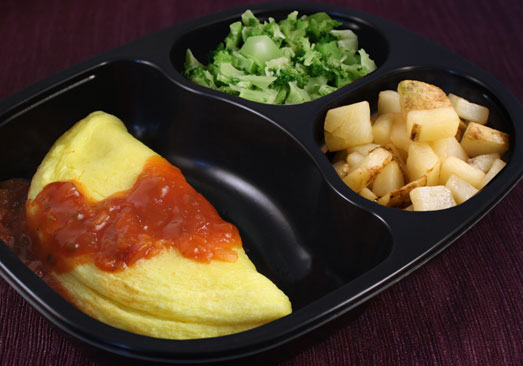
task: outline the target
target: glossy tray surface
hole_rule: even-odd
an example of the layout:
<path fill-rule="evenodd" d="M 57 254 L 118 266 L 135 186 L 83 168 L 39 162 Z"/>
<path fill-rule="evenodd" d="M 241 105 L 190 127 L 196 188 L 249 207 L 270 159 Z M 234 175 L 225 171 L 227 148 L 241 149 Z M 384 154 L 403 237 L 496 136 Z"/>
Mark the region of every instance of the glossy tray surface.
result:
<path fill-rule="evenodd" d="M 115 353 L 148 360 L 190 362 L 230 359 L 262 351 L 290 340 L 353 308 L 409 273 L 449 245 L 491 209 L 521 178 L 523 170 L 523 115 L 521 105 L 511 93 L 489 75 L 447 50 L 387 21 L 351 9 L 319 4 L 255 4 L 230 10 L 173 26 L 88 60 L 0 101 L 0 179 L 21 176 L 30 178 L 52 142 L 75 122 L 95 110 L 103 110 L 119 117 L 138 138 L 181 168 L 191 184 L 212 202 L 221 215 L 239 228 L 248 254 L 259 270 L 277 284 L 290 297 L 294 311 L 292 315 L 247 332 L 218 338 L 181 341 L 154 339 L 114 329 L 81 313 L 46 286 L 4 246 L 0 245 L 0 274 L 53 323 L 74 336 L 92 345 Z M 449 210 L 423 213 L 405 212 L 380 206 L 361 197 L 344 185 L 321 150 L 323 142 L 323 120 L 329 108 L 367 99 L 375 109 L 379 90 L 394 89 L 402 79 L 416 79 L 434 83 L 443 89 L 487 106 L 491 110 L 490 125 L 511 134 L 511 148 L 505 156 L 507 167 L 480 194 L 463 204 Z M 227 35 L 229 25 L 248 7 L 258 16 L 280 18 L 295 10 L 305 13 L 325 11 L 358 34 L 361 45 L 379 65 L 375 72 L 325 97 L 301 105 L 275 106 L 252 102 L 201 87 L 187 80 L 180 75 L 186 50 L 189 46 L 200 60 Z"/>

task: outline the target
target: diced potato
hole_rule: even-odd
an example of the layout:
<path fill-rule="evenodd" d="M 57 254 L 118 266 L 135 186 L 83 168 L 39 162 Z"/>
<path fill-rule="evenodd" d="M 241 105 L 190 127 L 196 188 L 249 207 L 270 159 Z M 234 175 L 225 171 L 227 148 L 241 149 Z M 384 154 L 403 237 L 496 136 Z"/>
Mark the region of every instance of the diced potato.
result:
<path fill-rule="evenodd" d="M 348 174 L 343 180 L 350 188 L 357 192 L 361 191 L 365 187 L 374 180 L 374 179 L 379 173 L 392 159 L 392 154 L 388 151 L 380 147 L 375 149 L 368 154 L 358 168 Z"/>
<path fill-rule="evenodd" d="M 392 128 L 390 137 L 390 141 L 397 147 L 407 152 L 411 141 L 408 134 L 405 122 L 401 116 L 401 114 L 395 114 L 395 116 Z"/>
<path fill-rule="evenodd" d="M 424 176 L 403 186 L 396 190 L 390 192 L 378 199 L 378 203 L 385 206 L 399 208 L 403 208 L 411 204 L 410 197 L 410 192 L 415 188 L 425 186 L 428 179 Z"/>
<path fill-rule="evenodd" d="M 506 164 L 507 163 L 500 159 L 496 159 L 487 173 L 484 178 L 480 186 L 480 188 L 482 188 L 488 184 L 506 165 Z"/>
<path fill-rule="evenodd" d="M 496 159 L 500 159 L 500 154 L 496 153 L 493 153 L 489 154 L 479 155 L 473 158 L 468 159 L 468 164 L 475 167 L 481 169 L 483 172 L 487 173 Z"/>
<path fill-rule="evenodd" d="M 347 146 L 346 140 L 330 132 L 325 130 L 324 133 L 325 143 L 327 147 L 328 151 L 337 151 L 345 149 Z"/>
<path fill-rule="evenodd" d="M 413 110 L 408 113 L 406 119 L 406 125 L 407 133 L 412 141 L 425 142 L 433 141 L 448 137 L 454 137 L 457 133 L 460 120 L 453 107 L 444 107 L 428 110 Z"/>
<path fill-rule="evenodd" d="M 430 145 L 434 151 L 441 161 L 445 160 L 449 156 L 454 156 L 462 160 L 466 161 L 469 157 L 463 149 L 460 143 L 453 137 L 449 137 L 443 139 L 437 140 L 430 143 Z"/>
<path fill-rule="evenodd" d="M 325 142 L 330 151 L 336 151 L 344 149 L 348 147 L 364 144 L 372 142 L 373 138 L 372 133 L 372 127 L 370 117 L 370 107 L 368 101 L 365 101 L 332 109 L 327 112 L 324 125 L 325 135 Z"/>
<path fill-rule="evenodd" d="M 461 141 L 461 145 L 470 157 L 493 153 L 498 153 L 501 155 L 509 149 L 509 135 L 498 130 L 473 122 L 469 122 Z"/>
<path fill-rule="evenodd" d="M 394 145 L 391 143 L 384 145 L 384 148 L 390 151 L 393 155 L 393 160 L 395 160 L 398 164 L 400 168 L 405 179 L 408 179 L 407 169 L 406 168 L 406 164 L 407 152 L 404 151 L 398 148 Z"/>
<path fill-rule="evenodd" d="M 361 196 L 372 201 L 374 201 L 379 197 L 371 191 L 371 190 L 366 187 L 359 192 L 359 193 Z"/>
<path fill-rule="evenodd" d="M 409 112 L 415 110 L 427 110 L 453 106 L 450 101 L 445 92 L 436 86 L 421 81 L 409 80 L 404 80 L 399 83 L 397 88 L 400 96 L 400 106 L 403 117 L 406 121 Z"/>
<path fill-rule="evenodd" d="M 439 185 L 440 186 L 420 187 L 414 189 L 410 192 L 410 196 L 414 211 L 428 211 L 444 209 L 452 207 L 456 205 L 451 191 L 447 187 Z"/>
<path fill-rule="evenodd" d="M 392 113 L 386 113 L 380 115 L 372 127 L 372 131 L 374 139 L 373 142 L 377 144 L 384 145 L 390 142 L 390 138 L 393 122 L 394 124 L 395 115 Z"/>
<path fill-rule="evenodd" d="M 400 97 L 399 93 L 393 90 L 384 90 L 379 93 L 378 98 L 378 114 L 380 115 L 388 113 L 400 112 Z"/>
<path fill-rule="evenodd" d="M 412 181 L 424 176 L 428 177 L 426 185 L 430 186 L 438 184 L 440 171 L 440 161 L 438 157 L 431 148 L 429 144 L 426 143 L 412 142 L 409 148 L 407 161 L 406 163 L 409 180 Z"/>
<path fill-rule="evenodd" d="M 393 160 L 383 168 L 383 169 L 376 177 L 373 183 L 372 190 L 377 196 L 382 196 L 389 192 L 401 188 L 405 183 L 403 174 L 397 162 Z"/>
<path fill-rule="evenodd" d="M 362 196 L 386 206 L 411 210 L 433 210 L 451 207 L 467 200 L 485 186 L 507 164 L 501 160 L 501 155 L 509 149 L 509 135 L 484 125 L 488 119 L 488 109 L 452 94 L 447 95 L 439 88 L 430 84 L 413 80 L 404 80 L 398 84 L 397 92 L 390 90 L 381 91 L 378 98 L 378 113 L 371 116 L 368 103 L 363 102 L 329 110 L 325 122 L 325 140 L 330 151 L 338 149 L 333 160 L 333 165 L 338 174 L 347 185 Z"/>
<path fill-rule="evenodd" d="M 404 80 L 398 84 L 398 91 L 400 95 L 400 106 L 403 118 L 405 121 L 408 135 L 410 139 L 421 142 L 432 141 L 446 137 L 455 136 L 459 123 L 459 118 L 446 94 L 439 88 L 433 85 L 419 81 L 409 80 Z"/>
<path fill-rule="evenodd" d="M 455 200 L 457 204 L 461 204 L 463 202 L 467 200 L 478 192 L 478 189 L 473 186 L 467 182 L 453 174 L 452 174 L 446 182 L 445 186 L 450 189 Z"/>
<path fill-rule="evenodd" d="M 365 156 L 369 154 L 369 152 L 378 147 L 380 147 L 380 145 L 374 143 L 371 143 L 367 144 L 359 145 L 347 148 L 347 151 L 350 155 L 350 153 L 357 152 Z"/>
<path fill-rule="evenodd" d="M 460 141 L 467 126 L 467 125 L 464 121 L 460 119 L 459 125 L 455 137 L 457 141 Z"/>
<path fill-rule="evenodd" d="M 353 170 L 357 168 L 362 163 L 365 158 L 365 156 L 358 152 L 354 152 L 347 155 L 346 162 L 349 166 L 351 170 Z"/>
<path fill-rule="evenodd" d="M 461 97 L 455 95 L 451 93 L 448 96 L 458 115 L 462 118 L 469 121 L 473 121 L 483 125 L 487 123 L 489 115 L 489 109 L 485 107 L 471 102 Z"/>
<path fill-rule="evenodd" d="M 349 170 L 349 164 L 343 161 L 337 161 L 337 162 L 333 164 L 333 166 L 335 170 L 340 177 L 341 178 L 343 178 L 348 174 Z"/>
<path fill-rule="evenodd" d="M 452 156 L 445 159 L 441 165 L 440 176 L 439 184 L 445 185 L 447 181 L 453 174 L 466 181 L 476 188 L 480 189 L 485 174 L 483 171 L 468 164 L 462 160 Z"/>

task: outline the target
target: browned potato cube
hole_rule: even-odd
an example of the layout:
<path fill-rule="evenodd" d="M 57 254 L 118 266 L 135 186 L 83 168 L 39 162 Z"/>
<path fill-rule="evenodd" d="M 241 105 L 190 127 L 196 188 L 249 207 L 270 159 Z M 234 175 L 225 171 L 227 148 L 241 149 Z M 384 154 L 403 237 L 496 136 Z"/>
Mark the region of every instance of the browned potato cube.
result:
<path fill-rule="evenodd" d="M 398 148 L 406 152 L 408 151 L 411 141 L 408 134 L 405 122 L 401 116 L 401 114 L 395 114 L 395 116 L 391 131 L 390 138 L 391 143 L 395 145 Z"/>
<path fill-rule="evenodd" d="M 374 143 L 382 145 L 385 145 L 390 142 L 390 137 L 395 117 L 395 113 L 386 113 L 380 115 L 375 122 L 372 128 L 373 135 L 374 139 Z"/>
<path fill-rule="evenodd" d="M 453 174 L 452 174 L 447 181 L 445 186 L 450 189 L 455 200 L 457 204 L 460 204 L 467 200 L 478 192 L 478 189 L 473 186 L 467 182 Z"/>
<path fill-rule="evenodd" d="M 509 147 L 509 135 L 498 130 L 470 121 L 463 135 L 461 142 L 462 147 L 470 157 L 474 157 L 480 155 L 493 153 L 497 153 L 501 155 L 507 151 Z"/>
<path fill-rule="evenodd" d="M 366 187 L 359 192 L 359 193 L 361 196 L 369 200 L 374 201 L 379 197 L 371 191 L 371 190 Z"/>
<path fill-rule="evenodd" d="M 344 149 L 348 147 L 364 144 L 372 142 L 373 138 L 372 133 L 372 127 L 370 117 L 370 107 L 368 101 L 365 101 L 332 109 L 327 112 L 324 125 L 325 135 L 325 141 L 327 146 L 330 151 L 336 151 Z"/>
<path fill-rule="evenodd" d="M 421 187 L 426 185 L 427 179 L 425 175 L 423 177 L 411 182 L 396 190 L 390 192 L 378 199 L 378 203 L 385 206 L 399 208 L 404 208 L 411 204 L 410 197 L 410 193 L 413 189 L 417 187 Z"/>
<path fill-rule="evenodd" d="M 495 160 L 500 159 L 500 154 L 496 153 L 493 153 L 489 154 L 479 155 L 473 158 L 468 159 L 468 164 L 475 167 L 481 169 L 483 172 L 487 173 L 490 169 Z"/>
<path fill-rule="evenodd" d="M 445 160 L 449 156 L 454 156 L 462 160 L 466 161 L 469 157 L 463 149 L 460 143 L 453 137 L 449 137 L 447 138 L 441 139 L 431 142 L 430 145 L 434 151 L 441 161 Z"/>
<path fill-rule="evenodd" d="M 354 152 L 347 155 L 346 162 L 349 166 L 349 172 L 356 169 L 362 163 L 365 158 L 365 156 L 358 152 Z"/>
<path fill-rule="evenodd" d="M 394 113 L 400 112 L 400 98 L 399 93 L 393 90 L 384 90 L 379 93 L 378 98 L 378 116 L 386 113 Z"/>
<path fill-rule="evenodd" d="M 410 146 L 406 163 L 409 180 L 412 181 L 424 176 L 428 177 L 426 185 L 430 186 L 438 184 L 440 171 L 440 160 L 428 143 L 423 143 L 413 142 Z"/>
<path fill-rule="evenodd" d="M 447 107 L 453 107 L 449 99 L 443 90 L 433 85 L 424 82 L 412 80 L 403 80 L 398 85 L 398 92 L 400 96 L 400 107 L 405 121 L 409 112 L 415 110 L 426 110 Z"/>
<path fill-rule="evenodd" d="M 371 151 L 380 146 L 381 145 L 373 143 L 369 143 L 367 144 L 359 145 L 350 147 L 345 150 L 349 153 L 357 152 L 364 156 L 368 155 L 370 151 Z"/>
<path fill-rule="evenodd" d="M 333 164 L 333 166 L 335 170 L 340 177 L 341 178 L 343 178 L 348 174 L 349 170 L 349 164 L 343 161 L 337 161 L 337 162 Z"/>
<path fill-rule="evenodd" d="M 480 187 L 482 188 L 488 184 L 506 165 L 504 161 L 500 159 L 496 159 L 487 173 L 484 178 L 482 182 Z"/>
<path fill-rule="evenodd" d="M 414 110 L 407 113 L 406 122 L 407 133 L 412 141 L 428 142 L 449 137 L 454 137 L 458 130 L 460 120 L 453 107 L 443 107 L 439 108 L 426 110 Z"/>
<path fill-rule="evenodd" d="M 381 197 L 387 193 L 400 188 L 405 184 L 403 174 L 398 164 L 395 160 L 393 160 L 383 168 L 383 169 L 376 177 L 373 183 L 372 190 L 376 195 Z"/>
<path fill-rule="evenodd" d="M 428 211 L 444 209 L 452 207 L 456 205 L 450 189 L 444 186 L 433 186 L 429 187 L 419 187 L 414 189 L 410 192 L 410 196 L 414 211 Z"/>
<path fill-rule="evenodd" d="M 403 118 L 406 124 L 407 134 L 411 140 L 422 142 L 432 141 L 447 137 L 455 136 L 459 125 L 459 118 L 447 95 L 439 88 L 433 85 L 419 81 L 411 80 L 404 80 L 398 84 L 398 90 L 400 97 L 400 105 Z"/>
<path fill-rule="evenodd" d="M 455 95 L 451 93 L 448 95 L 449 99 L 454 107 L 459 117 L 469 121 L 473 121 L 483 125 L 487 123 L 489 115 L 489 109 L 485 107 L 471 102 L 461 97 Z"/>
<path fill-rule="evenodd" d="M 456 140 L 459 141 L 460 141 L 467 126 L 467 123 L 460 119 L 460 120 L 457 132 L 455 136 Z"/>
<path fill-rule="evenodd" d="M 359 192 L 370 183 L 371 183 L 379 173 L 392 159 L 392 154 L 388 151 L 382 148 L 376 148 L 367 155 L 359 166 L 348 174 L 343 180 L 350 188 L 357 192 Z"/>
<path fill-rule="evenodd" d="M 473 186 L 479 189 L 483 180 L 485 173 L 479 169 L 474 167 L 459 159 L 450 155 L 441 165 L 440 176 L 439 182 L 442 186 L 446 184 L 451 175 L 455 175 L 471 184 Z"/>

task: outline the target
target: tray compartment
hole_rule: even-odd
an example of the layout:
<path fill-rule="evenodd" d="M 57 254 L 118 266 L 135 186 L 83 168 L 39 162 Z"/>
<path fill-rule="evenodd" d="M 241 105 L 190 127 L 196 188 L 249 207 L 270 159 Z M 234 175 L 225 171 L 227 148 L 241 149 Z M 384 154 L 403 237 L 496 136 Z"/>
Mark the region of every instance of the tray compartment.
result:
<path fill-rule="evenodd" d="M 327 111 L 333 108 L 366 100 L 370 103 L 372 113 L 377 113 L 378 92 L 389 89 L 396 90 L 398 83 L 403 80 L 418 80 L 433 84 L 439 87 L 447 93 L 452 93 L 489 108 L 489 117 L 488 126 L 498 129 L 509 134 L 511 138 L 511 148 L 504 154 L 503 158 L 509 166 L 513 150 L 515 135 L 515 125 L 509 114 L 503 105 L 484 83 L 466 74 L 455 70 L 430 66 L 405 66 L 385 73 L 379 77 L 360 84 L 358 88 L 344 94 L 330 98 L 320 109 L 313 123 L 314 140 L 319 150 L 324 144 L 324 122 Z M 329 153 L 324 156 L 322 163 L 328 162 L 333 154 Z M 335 179 L 343 184 L 336 174 Z M 352 191 L 346 186 L 343 191 Z M 328 170 L 334 170 L 330 166 Z"/>
<path fill-rule="evenodd" d="M 333 11 L 325 8 L 311 5 L 305 6 L 301 4 L 285 4 L 276 9 L 252 8 L 254 14 L 262 21 L 270 17 L 274 18 L 277 22 L 286 18 L 289 13 L 295 10 L 299 10 L 299 16 L 306 14 L 309 15 L 322 10 L 334 19 L 343 24 L 336 29 L 351 29 L 357 34 L 359 42 L 359 48 L 363 48 L 375 62 L 378 68 L 385 63 L 389 55 L 389 44 L 386 38 L 377 27 L 360 17 Z M 196 58 L 206 66 L 209 62 L 209 53 L 217 47 L 225 38 L 229 32 L 229 24 L 239 20 L 243 11 L 239 11 L 233 15 L 224 16 L 207 24 L 197 24 L 189 29 L 174 42 L 171 51 L 171 60 L 174 68 L 179 74 L 183 74 L 186 50 L 190 48 Z M 200 89 L 211 90 L 200 86 L 185 78 L 187 84 Z"/>
<path fill-rule="evenodd" d="M 295 308 L 318 299 L 333 289 L 346 283 L 381 262 L 390 250 L 391 242 L 387 228 L 379 219 L 349 204 L 328 185 L 306 150 L 286 132 L 264 118 L 243 108 L 212 98 L 186 92 L 175 110 L 174 121 L 152 146 L 182 169 L 191 183 L 217 206 L 224 217 L 238 226 L 249 254 L 260 271 L 276 282 L 290 297 Z"/>
<path fill-rule="evenodd" d="M 0 144 L 3 152 L 0 156 L 0 179 L 19 177 L 31 178 L 39 164 L 55 140 L 76 122 L 94 111 L 99 110 L 114 114 L 124 121 L 131 132 L 146 142 L 157 133 L 163 120 L 169 115 L 170 97 L 174 92 L 174 85 L 165 78 L 161 72 L 151 65 L 139 62 L 122 60 L 104 63 L 79 74 L 44 91 L 11 110 L 0 122 Z"/>
<path fill-rule="evenodd" d="M 215 205 L 222 216 L 237 225 L 241 232 L 246 250 L 259 270 L 270 278 L 290 296 L 295 309 L 317 300 L 327 293 L 341 286 L 380 263 L 391 250 L 391 239 L 387 228 L 379 219 L 349 204 L 329 187 L 305 148 L 278 126 L 265 118 L 244 108 L 209 97 L 189 92 L 173 83 L 152 64 L 122 60 L 102 64 L 76 76 L 31 99 L 16 110 L 0 126 L 0 144 L 7 149 L 0 159 L 2 179 L 18 176 L 30 178 L 54 141 L 74 123 L 93 111 L 102 110 L 115 115 L 124 121 L 131 133 L 182 169 L 189 182 Z M 22 149 L 16 148 L 20 141 L 24 141 Z"/>

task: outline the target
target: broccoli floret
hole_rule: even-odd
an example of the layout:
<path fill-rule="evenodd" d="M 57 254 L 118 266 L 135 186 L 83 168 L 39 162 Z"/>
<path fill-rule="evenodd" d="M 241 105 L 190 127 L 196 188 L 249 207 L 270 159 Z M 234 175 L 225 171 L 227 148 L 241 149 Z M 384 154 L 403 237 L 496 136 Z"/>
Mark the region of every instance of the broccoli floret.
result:
<path fill-rule="evenodd" d="M 297 104 L 306 102 L 311 100 L 310 96 L 309 95 L 305 90 L 298 87 L 296 83 L 297 82 L 289 82 L 289 92 L 286 99 L 285 100 L 285 104 Z"/>
<path fill-rule="evenodd" d="M 242 22 L 238 21 L 236 22 L 231 24 L 230 27 L 230 32 L 224 41 L 225 45 L 225 49 L 228 51 L 232 51 L 238 48 L 239 44 L 242 39 L 242 27 L 243 29 Z"/>
<path fill-rule="evenodd" d="M 262 90 L 263 90 L 269 87 L 269 86 L 278 78 L 273 76 L 255 75 L 243 75 L 245 76 L 240 76 L 237 78 L 243 82 L 247 82 L 256 87 Z"/>
<path fill-rule="evenodd" d="M 306 74 L 300 73 L 296 70 L 292 69 L 282 69 L 276 74 L 277 78 L 274 84 L 277 86 L 282 86 L 286 87 L 290 82 L 295 82 L 299 87 L 304 88 L 307 83 L 310 77 Z"/>
<path fill-rule="evenodd" d="M 336 41 L 330 41 L 332 42 L 324 43 L 318 43 L 315 48 L 322 55 L 323 59 L 328 59 L 331 57 L 333 57 L 338 60 L 342 58 L 343 57 L 343 53 L 339 48 Z"/>
<path fill-rule="evenodd" d="M 234 59 L 232 55 L 225 50 L 221 50 L 214 53 L 212 58 L 213 60 L 213 64 L 217 65 L 218 66 L 222 63 L 232 63 Z"/>
<path fill-rule="evenodd" d="M 309 25 L 307 29 L 307 34 L 312 42 L 319 42 L 322 38 L 327 37 L 326 40 L 331 41 L 333 37 L 330 33 L 335 27 L 342 25 L 343 24 L 331 18 L 324 12 L 320 12 L 307 17 Z"/>
<path fill-rule="evenodd" d="M 191 50 L 189 48 L 186 52 L 186 56 L 184 66 L 184 70 L 187 71 L 191 70 L 195 68 L 205 68 L 204 65 L 199 62 L 193 54 Z"/>
<path fill-rule="evenodd" d="M 259 24 L 259 20 L 255 17 L 251 10 L 246 10 L 241 16 L 242 22 L 245 26 L 249 26 L 251 27 L 255 26 Z"/>
<path fill-rule="evenodd" d="M 233 51 L 231 54 L 233 58 L 232 62 L 233 66 L 240 70 L 241 70 L 248 74 L 257 74 L 258 72 L 257 70 L 258 68 L 254 60 L 243 56 L 237 51 Z"/>
<path fill-rule="evenodd" d="M 290 13 L 286 19 L 280 22 L 280 28 L 285 37 L 286 40 L 290 47 L 294 49 L 294 45 L 296 41 L 304 37 L 306 33 L 306 28 L 308 23 L 302 19 L 297 19 L 298 11 L 293 11 L 295 12 Z"/>
<path fill-rule="evenodd" d="M 375 63 L 363 49 L 360 49 L 358 52 L 361 58 L 361 63 L 362 67 L 365 71 L 365 74 L 369 73 L 373 71 L 377 68 Z"/>
<path fill-rule="evenodd" d="M 214 77 L 209 71 L 204 69 L 200 67 L 197 67 L 186 71 L 184 74 L 187 78 L 200 85 L 211 88 L 216 89 L 216 86 L 214 82 Z"/>
<path fill-rule="evenodd" d="M 355 33 L 351 30 L 332 30 L 330 33 L 337 39 L 338 45 L 341 49 L 352 50 L 354 51 L 358 49 L 358 39 Z"/>
<path fill-rule="evenodd" d="M 269 89 L 269 88 L 262 90 L 253 89 L 231 86 L 231 90 L 232 89 L 238 92 L 238 96 L 250 100 L 262 103 L 273 104 L 278 95 L 278 90 L 274 89 Z"/>

